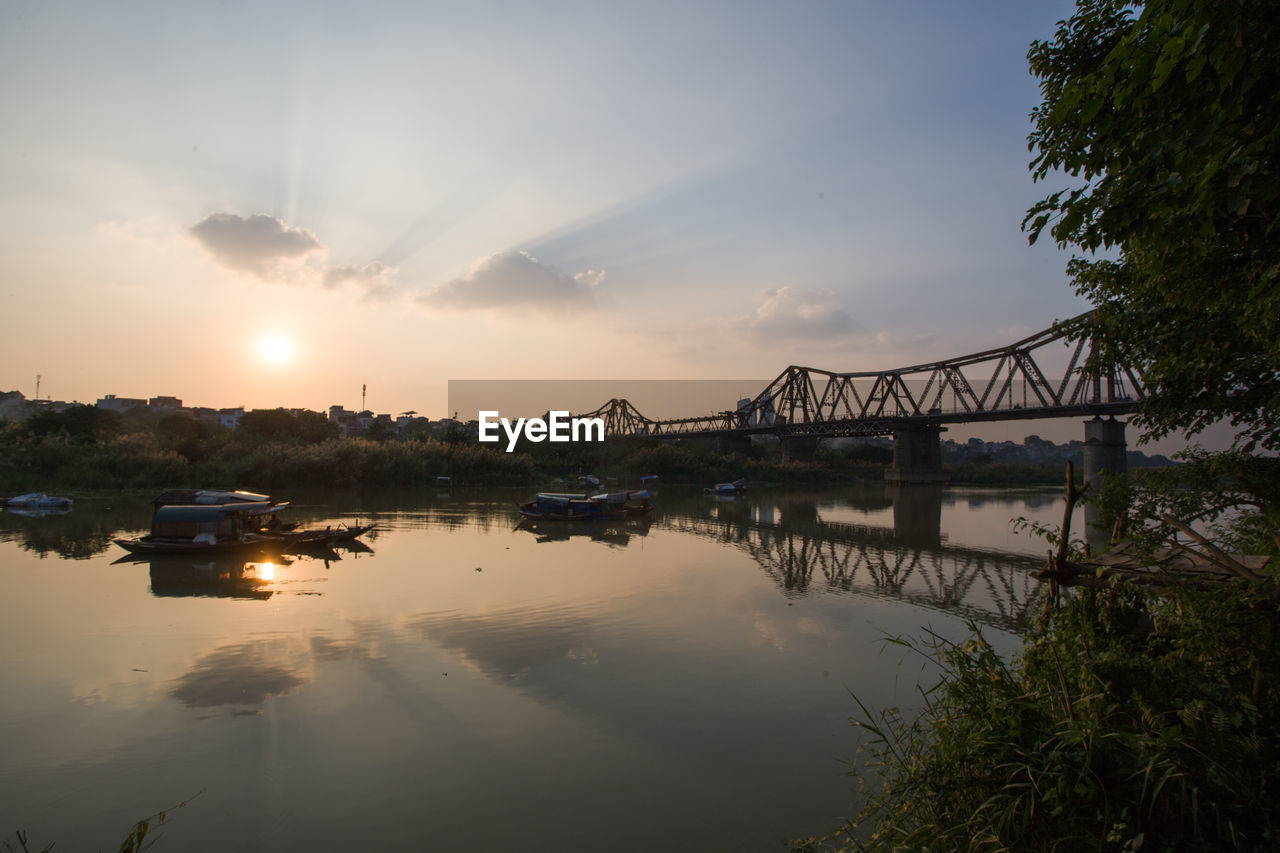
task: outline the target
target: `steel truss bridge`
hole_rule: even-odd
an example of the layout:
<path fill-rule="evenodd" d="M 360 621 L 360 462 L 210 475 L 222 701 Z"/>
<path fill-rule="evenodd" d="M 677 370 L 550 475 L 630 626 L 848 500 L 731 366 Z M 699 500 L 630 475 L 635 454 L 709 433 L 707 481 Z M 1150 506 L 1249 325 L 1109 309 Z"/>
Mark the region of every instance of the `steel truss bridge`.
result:
<path fill-rule="evenodd" d="M 698 417 L 658 420 L 646 417 L 625 399 L 613 398 L 594 411 L 577 416 L 603 419 L 607 436 L 642 435 L 664 438 L 765 434 L 784 436 L 837 437 L 887 435 L 913 427 L 937 427 L 946 423 L 1127 414 L 1143 397 L 1143 382 L 1136 366 L 1101 362 L 1092 342 L 1092 311 L 1004 347 L 946 360 L 877 372 L 839 373 L 802 366 L 789 366 L 756 397 L 736 409 Z M 1060 379 L 1050 380 L 1055 371 L 1042 367 L 1066 351 L 1070 353 Z"/>

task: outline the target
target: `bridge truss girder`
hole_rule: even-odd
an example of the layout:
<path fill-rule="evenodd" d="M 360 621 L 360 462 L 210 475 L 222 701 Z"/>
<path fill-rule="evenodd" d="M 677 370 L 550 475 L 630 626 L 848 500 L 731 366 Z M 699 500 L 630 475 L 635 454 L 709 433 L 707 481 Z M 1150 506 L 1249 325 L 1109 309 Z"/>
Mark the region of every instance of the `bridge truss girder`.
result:
<path fill-rule="evenodd" d="M 728 434 L 836 437 L 889 435 L 902 428 L 965 422 L 1124 414 L 1133 410 L 1144 394 L 1139 370 L 1134 365 L 1100 364 L 1092 345 L 1089 313 L 1069 320 L 1005 347 L 951 359 L 884 371 L 840 373 L 802 366 L 789 366 L 749 403 L 738 409 L 697 417 L 660 420 L 647 418 L 626 400 L 615 398 L 584 417 L 604 418 L 607 435 L 645 435 L 663 438 L 720 436 Z M 1060 381 L 1053 383 L 1037 358 L 1055 343 L 1072 347 L 1068 365 Z"/>

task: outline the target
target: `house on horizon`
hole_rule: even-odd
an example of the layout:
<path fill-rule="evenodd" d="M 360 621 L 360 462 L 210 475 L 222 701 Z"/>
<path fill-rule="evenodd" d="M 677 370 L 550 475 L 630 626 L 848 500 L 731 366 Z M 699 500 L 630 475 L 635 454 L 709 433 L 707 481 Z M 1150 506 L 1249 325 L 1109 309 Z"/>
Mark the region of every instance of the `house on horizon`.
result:
<path fill-rule="evenodd" d="M 98 399 L 95 404 L 97 408 L 110 410 L 122 414 L 137 408 L 145 408 L 149 405 L 147 399 L 118 397 L 113 394 L 107 394 L 102 398 Z"/>

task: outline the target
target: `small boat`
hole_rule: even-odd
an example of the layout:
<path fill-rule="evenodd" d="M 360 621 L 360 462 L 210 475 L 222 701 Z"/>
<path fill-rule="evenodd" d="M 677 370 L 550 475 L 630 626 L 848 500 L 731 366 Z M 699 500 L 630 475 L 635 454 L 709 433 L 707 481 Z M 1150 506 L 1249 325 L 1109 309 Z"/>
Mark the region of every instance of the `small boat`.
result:
<path fill-rule="evenodd" d="M 654 508 L 651 491 L 645 489 L 628 491 L 626 499 L 623 505 L 629 517 L 648 515 Z"/>
<path fill-rule="evenodd" d="M 316 528 L 282 531 L 273 531 L 269 528 L 262 535 L 277 539 L 284 549 L 314 549 L 327 548 L 338 542 L 349 542 L 356 539 L 375 528 L 375 524 L 359 525 L 348 525 L 342 524 L 337 527 L 328 526 L 322 529 Z"/>
<path fill-rule="evenodd" d="M 351 525 L 353 526 L 342 525 L 338 528 L 334 529 L 329 538 L 330 542 L 348 541 L 356 539 L 375 528 L 375 524 L 371 523 L 366 525 Z"/>
<path fill-rule="evenodd" d="M 277 538 L 248 534 L 237 538 L 219 539 L 210 534 L 201 534 L 188 539 L 172 537 L 145 536 L 132 539 L 118 538 L 112 541 L 134 554 L 207 554 L 262 553 L 278 549 L 281 543 Z"/>
<path fill-rule="evenodd" d="M 157 507 L 153 515 L 151 533 L 132 539 L 119 538 L 112 541 L 132 553 L 204 554 L 260 552 L 278 550 L 283 541 L 281 536 L 257 532 L 261 517 L 278 512 L 283 506 L 269 501 L 255 502 L 238 501 L 224 504 L 166 504 Z"/>
<path fill-rule="evenodd" d="M 604 492 L 593 495 L 581 494 L 539 493 L 534 501 L 519 505 L 520 512 L 526 518 L 535 520 L 568 521 L 620 519 L 647 514 L 654 509 L 650 494 L 644 490 L 631 491 Z"/>
<path fill-rule="evenodd" d="M 622 501 L 612 501 L 608 499 L 609 495 L 590 496 L 583 494 L 539 493 L 534 500 L 519 505 L 519 511 L 526 518 L 538 520 L 561 521 L 582 521 L 627 518 L 624 492 Z"/>
<path fill-rule="evenodd" d="M 731 495 L 744 493 L 747 488 L 747 482 L 744 478 L 728 483 L 718 483 L 713 487 L 704 488 L 704 493 L 711 494 Z"/>
<path fill-rule="evenodd" d="M 44 493 L 30 493 L 9 498 L 2 503 L 6 508 L 19 509 L 70 509 L 73 503 L 72 499 L 66 497 L 50 496 Z"/>

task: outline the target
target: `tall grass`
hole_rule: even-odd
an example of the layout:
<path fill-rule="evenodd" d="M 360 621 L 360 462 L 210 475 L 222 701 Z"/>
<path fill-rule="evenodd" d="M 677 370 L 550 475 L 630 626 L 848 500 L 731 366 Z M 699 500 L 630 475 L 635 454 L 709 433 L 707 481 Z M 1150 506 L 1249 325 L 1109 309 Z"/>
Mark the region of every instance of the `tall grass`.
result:
<path fill-rule="evenodd" d="M 1275 603 L 1242 585 L 1212 593 L 1183 588 L 1159 599 L 1126 587 L 1082 592 L 1045 617 L 1014 662 L 1001 659 L 973 625 L 968 640 L 953 644 L 934 636 L 909 646 L 940 663 L 943 674 L 917 715 L 863 708 L 859 724 L 872 734 L 875 746 L 862 772 L 876 777 L 879 786 L 851 823 L 828 837 L 796 843 L 796 850 L 1115 850 L 1206 851 L 1275 849 L 1280 843 L 1280 734 L 1275 725 L 1280 713 L 1280 671 L 1274 650 Z"/>

